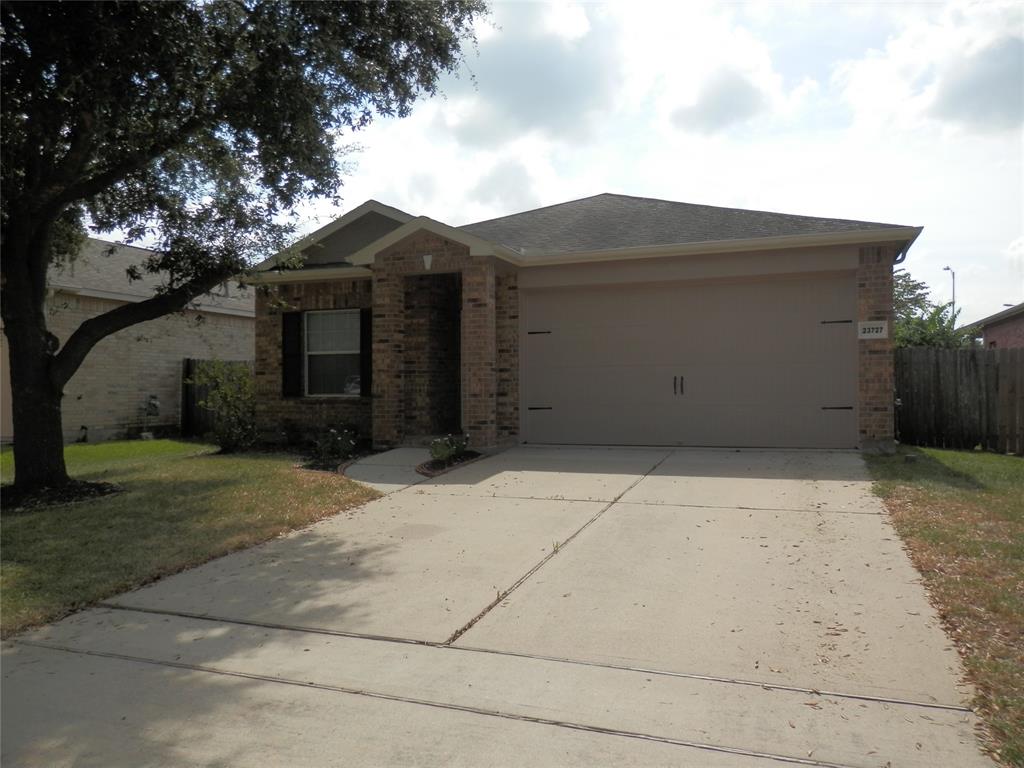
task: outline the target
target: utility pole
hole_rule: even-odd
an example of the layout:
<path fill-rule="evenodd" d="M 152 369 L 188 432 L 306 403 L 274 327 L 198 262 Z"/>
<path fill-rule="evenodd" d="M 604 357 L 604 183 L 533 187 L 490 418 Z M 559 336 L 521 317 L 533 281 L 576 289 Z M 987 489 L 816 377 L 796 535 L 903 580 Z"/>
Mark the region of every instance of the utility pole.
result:
<path fill-rule="evenodd" d="M 956 313 L 956 294 L 955 271 L 949 266 L 945 266 L 942 271 L 948 271 L 951 273 L 952 281 L 952 299 L 951 306 L 952 304 L 951 322 L 955 323 Z"/>

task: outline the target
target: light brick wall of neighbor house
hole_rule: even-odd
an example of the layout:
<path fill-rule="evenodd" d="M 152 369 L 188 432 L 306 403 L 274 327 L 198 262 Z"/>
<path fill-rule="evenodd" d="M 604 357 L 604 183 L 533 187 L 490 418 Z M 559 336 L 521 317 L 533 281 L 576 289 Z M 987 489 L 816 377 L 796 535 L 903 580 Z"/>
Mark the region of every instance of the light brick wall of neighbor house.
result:
<path fill-rule="evenodd" d="M 343 309 L 363 309 L 371 307 L 371 281 L 358 279 L 305 282 L 272 286 L 267 292 L 258 292 L 256 302 L 255 361 L 256 416 L 261 439 L 271 444 L 306 438 L 327 427 L 353 426 L 361 436 L 370 436 L 371 418 L 370 399 L 365 397 L 282 397 L 282 311 L 297 311 Z"/>
<path fill-rule="evenodd" d="M 886 321 L 888 325 L 887 339 L 858 340 L 859 367 L 858 396 L 858 425 L 860 445 L 863 450 L 884 450 L 891 446 L 894 435 L 894 360 L 892 334 L 893 330 L 893 262 L 896 251 L 893 246 L 871 246 L 860 248 L 857 276 L 858 290 L 858 321 Z"/>
<path fill-rule="evenodd" d="M 254 318 L 220 313 L 187 311 L 133 326 L 105 338 L 96 345 L 66 386 L 63 402 L 64 438 L 70 442 L 79 438 L 82 426 L 88 427 L 88 440 L 94 441 L 132 435 L 147 429 L 159 428 L 178 429 L 180 416 L 182 365 L 184 358 L 236 360 L 253 360 Z M 123 302 L 57 293 L 49 304 L 49 328 L 63 343 L 83 321 L 120 306 Z M 159 399 L 159 417 L 146 417 L 146 404 L 151 393 Z"/>

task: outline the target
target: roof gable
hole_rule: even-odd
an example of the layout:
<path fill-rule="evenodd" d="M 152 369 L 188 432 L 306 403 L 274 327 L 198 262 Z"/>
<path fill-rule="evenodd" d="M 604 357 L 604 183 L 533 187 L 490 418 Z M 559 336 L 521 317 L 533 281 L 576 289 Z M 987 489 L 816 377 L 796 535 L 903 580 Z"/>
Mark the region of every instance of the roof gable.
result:
<path fill-rule="evenodd" d="M 306 266 L 317 267 L 346 263 L 350 256 L 413 219 L 412 215 L 393 207 L 382 204 L 375 200 L 369 200 L 303 238 L 284 251 L 288 256 L 298 252 L 304 257 Z M 257 271 L 264 271 L 276 267 L 280 254 L 276 254 L 257 265 Z"/>

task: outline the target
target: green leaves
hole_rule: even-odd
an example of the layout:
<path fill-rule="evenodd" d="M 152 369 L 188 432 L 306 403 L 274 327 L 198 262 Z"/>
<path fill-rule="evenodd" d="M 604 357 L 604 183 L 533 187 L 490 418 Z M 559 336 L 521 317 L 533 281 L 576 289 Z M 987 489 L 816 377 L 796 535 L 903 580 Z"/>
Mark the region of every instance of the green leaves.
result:
<path fill-rule="evenodd" d="M 3 218 L 36 216 L 43 222 L 77 204 L 80 218 L 103 230 L 123 229 L 135 236 L 160 233 L 159 250 L 179 253 L 173 259 L 178 274 L 196 274 L 205 265 L 218 272 L 246 265 L 276 251 L 289 233 L 278 214 L 311 197 L 338 194 L 342 169 L 334 146 L 338 137 L 366 125 L 376 115 L 406 115 L 417 97 L 434 92 L 438 76 L 459 64 L 462 43 L 472 39 L 472 21 L 487 9 L 481 0 L 448 0 L 422 3 L 360 2 L 335 3 L 213 0 L 209 2 L 65 3 L 9 3 L 3 5 Z M 196 245 L 203 240 L 217 244 L 204 251 Z M 149 266 L 165 267 L 165 258 Z"/>
<path fill-rule="evenodd" d="M 927 284 L 913 279 L 905 269 L 896 269 L 893 274 L 895 319 L 894 330 L 894 342 L 897 347 L 929 347 L 956 348 L 971 345 L 975 335 L 973 329 L 956 328 L 959 311 L 953 314 L 951 304 L 934 304 L 931 300 Z"/>

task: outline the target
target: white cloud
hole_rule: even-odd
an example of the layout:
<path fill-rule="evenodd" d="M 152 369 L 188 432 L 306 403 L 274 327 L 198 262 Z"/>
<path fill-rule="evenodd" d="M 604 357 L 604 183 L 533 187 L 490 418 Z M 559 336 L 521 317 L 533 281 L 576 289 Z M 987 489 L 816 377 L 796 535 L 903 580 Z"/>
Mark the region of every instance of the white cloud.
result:
<path fill-rule="evenodd" d="M 1012 5 L 824 6 L 802 2 L 781 7 L 705 5 L 689 3 L 532 6 L 497 4 L 496 32 L 480 39 L 479 56 L 468 54 L 478 85 L 445 83 L 448 96 L 419 104 L 409 119 L 380 121 L 357 137 L 364 146 L 344 191 L 347 208 L 372 197 L 407 210 L 460 224 L 607 191 L 695 202 L 925 226 L 906 263 L 912 274 L 932 285 L 937 299 L 949 300 L 948 264 L 957 270 L 957 300 L 966 321 L 992 313 L 1005 302 L 1024 300 L 1024 164 L 1019 131 L 979 131 L 963 119 L 935 113 L 963 65 L 1018 29 L 1020 16 Z M 672 119 L 682 111 L 693 120 L 705 119 L 705 130 L 683 130 Z M 746 106 L 720 97 L 728 80 L 749 98 Z M 814 44 L 823 36 L 849 28 L 850 34 L 827 45 Z M 302 215 L 322 214 L 321 223 L 339 212 L 312 205 Z"/>

